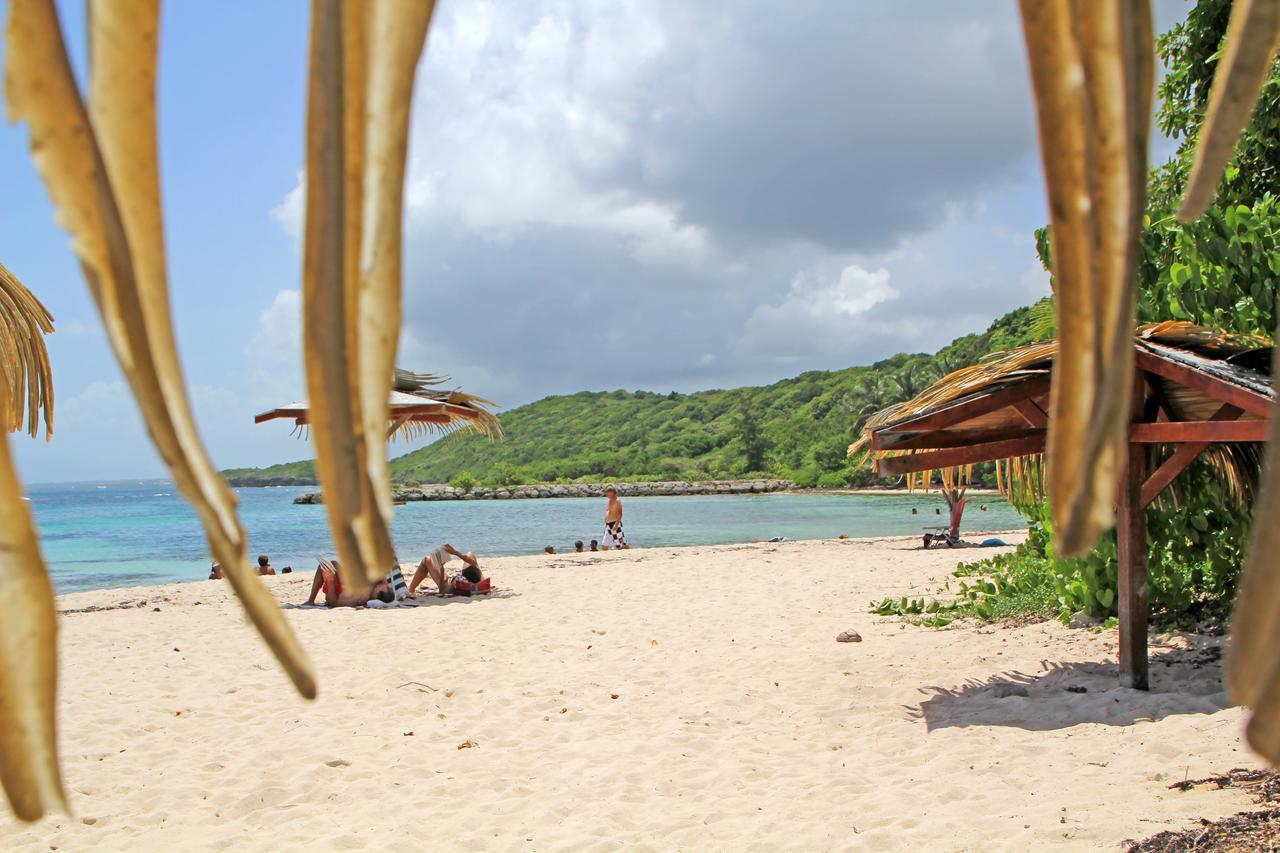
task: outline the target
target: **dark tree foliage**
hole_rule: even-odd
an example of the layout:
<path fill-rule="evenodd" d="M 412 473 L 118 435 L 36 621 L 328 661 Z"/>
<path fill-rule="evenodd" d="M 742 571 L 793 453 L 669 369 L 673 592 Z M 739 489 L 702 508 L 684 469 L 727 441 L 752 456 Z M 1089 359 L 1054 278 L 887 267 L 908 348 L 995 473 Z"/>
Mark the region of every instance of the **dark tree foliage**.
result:
<path fill-rule="evenodd" d="M 1189 170 L 1194 144 L 1203 121 L 1230 14 L 1231 0 L 1202 0 L 1189 9 L 1186 19 L 1158 38 L 1158 50 L 1167 71 L 1158 90 L 1157 126 L 1164 135 L 1181 143 L 1176 158 L 1156 172 L 1151 188 L 1151 209 L 1165 211 L 1175 210 Z M 1264 88 L 1252 120 L 1237 145 L 1236 152 L 1220 188 L 1217 202 L 1220 207 L 1242 204 L 1251 205 L 1263 197 L 1280 194 L 1280 133 L 1280 80 L 1275 69 Z"/>
<path fill-rule="evenodd" d="M 769 440 L 761 428 L 756 414 L 749 400 L 745 397 L 739 411 L 738 423 L 739 437 L 742 447 L 744 462 L 743 473 L 765 471 L 765 458 L 769 448 Z"/>

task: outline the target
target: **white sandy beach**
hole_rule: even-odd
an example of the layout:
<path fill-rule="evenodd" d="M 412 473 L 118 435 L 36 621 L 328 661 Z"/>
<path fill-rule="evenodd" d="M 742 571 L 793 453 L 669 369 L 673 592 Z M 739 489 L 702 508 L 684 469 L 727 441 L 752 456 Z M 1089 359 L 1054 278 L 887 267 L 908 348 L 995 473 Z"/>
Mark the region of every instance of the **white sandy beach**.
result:
<path fill-rule="evenodd" d="M 867 614 L 870 599 L 927 590 L 957 563 L 992 551 L 919 551 L 917 539 L 882 539 L 637 550 L 620 553 L 493 559 L 485 564 L 503 591 L 487 599 L 429 599 L 429 606 L 391 610 L 288 610 L 319 671 L 321 698 L 310 704 L 297 697 L 221 581 L 74 594 L 62 597 L 61 743 L 73 814 L 26 827 L 0 815 L 0 850 L 650 849 L 727 850 L 1120 848 L 1122 842 L 1250 808 L 1237 790 L 1169 790 L 1169 783 L 1259 764 L 1242 743 L 1243 714 L 1222 693 L 1215 638 L 1153 637 L 1152 692 L 1119 689 L 1115 673 L 1116 631 L 1068 630 L 1055 622 L 1014 628 L 923 629 Z M 284 602 L 304 600 L 311 574 L 265 579 Z M 1024 684 L 1029 695 L 998 698 L 991 684 Z M 862 643 L 834 642 L 846 628 L 862 633 Z"/>

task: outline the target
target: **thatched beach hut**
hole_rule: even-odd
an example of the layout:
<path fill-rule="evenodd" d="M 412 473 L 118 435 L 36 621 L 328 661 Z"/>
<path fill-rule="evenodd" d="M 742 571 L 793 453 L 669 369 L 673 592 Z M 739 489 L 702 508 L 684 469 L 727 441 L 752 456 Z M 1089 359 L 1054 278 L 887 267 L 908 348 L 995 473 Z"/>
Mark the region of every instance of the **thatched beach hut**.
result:
<path fill-rule="evenodd" d="M 1157 499 L 1176 499 L 1177 478 L 1199 456 L 1215 466 L 1228 497 L 1243 504 L 1251 502 L 1275 396 L 1271 375 L 1272 342 L 1260 337 L 1229 335 L 1179 321 L 1138 326 L 1134 334 L 1136 370 L 1124 475 L 1117 501 L 1118 525 L 1120 656 L 1121 677 L 1128 686 L 1147 688 L 1147 546 L 1145 508 Z M 1044 486 L 1043 455 L 1050 416 L 1050 377 L 1058 342 L 1047 341 L 992 355 L 978 364 L 951 373 L 914 398 L 876 413 L 865 425 L 863 436 L 848 449 L 851 456 L 866 451 L 881 476 L 905 476 L 909 487 L 928 488 L 936 474 L 948 489 L 966 481 L 973 463 L 994 461 L 999 488 L 1012 499 L 1041 499 Z"/>

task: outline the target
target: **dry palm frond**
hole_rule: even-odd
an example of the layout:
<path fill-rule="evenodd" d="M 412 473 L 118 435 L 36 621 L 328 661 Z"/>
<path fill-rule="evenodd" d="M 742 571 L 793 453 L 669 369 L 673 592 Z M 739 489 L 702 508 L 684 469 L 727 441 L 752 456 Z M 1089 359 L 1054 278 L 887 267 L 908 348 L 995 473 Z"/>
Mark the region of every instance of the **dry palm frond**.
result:
<path fill-rule="evenodd" d="M 65 228 L 69 231 L 114 350 L 154 440 L 181 490 L 199 512 L 212 551 L 225 568 L 250 617 L 304 696 L 315 694 L 313 673 L 276 603 L 246 566 L 244 537 L 235 510 L 234 497 L 210 461 L 196 432 L 177 357 L 168 306 L 156 158 L 154 97 L 158 9 L 155 0 L 123 4 L 99 0 L 90 6 L 92 117 L 82 101 L 71 70 L 56 13 L 51 0 L 15 0 L 10 5 L 6 67 L 6 91 L 11 117 L 30 123 L 32 152 Z"/>
<path fill-rule="evenodd" d="M 58 769 L 55 708 L 57 679 L 57 628 L 53 592 L 39 547 L 35 527 L 10 452 L 8 435 L 0 435 L 0 601 L 8 602 L 0 637 L 0 782 L 17 817 L 33 821 L 49 810 L 65 809 L 65 797 Z M 29 434 L 36 436 L 43 409 L 47 437 L 51 434 L 53 397 L 50 366 L 43 336 L 53 330 L 51 314 L 12 273 L 0 264 L 0 423 L 10 431 L 22 430 L 25 412 Z"/>
<path fill-rule="evenodd" d="M 0 372 L 9 395 L 7 410 L 9 415 L 8 430 L 15 431 L 22 429 L 25 416 L 27 430 L 33 438 L 38 434 L 39 412 L 43 409 L 46 440 L 53 434 L 53 388 L 51 370 L 44 335 L 53 332 L 53 318 L 45 307 L 4 265 L 0 263 Z"/>
<path fill-rule="evenodd" d="M 430 388 L 443 384 L 449 380 L 449 376 L 426 373 L 417 373 L 396 367 L 394 371 L 393 390 L 405 393 L 421 395 L 439 392 L 429 392 Z"/>
<path fill-rule="evenodd" d="M 1252 535 L 1231 632 L 1232 641 L 1226 664 L 1226 680 L 1234 700 L 1254 709 L 1246 730 L 1250 745 L 1274 765 L 1280 765 L 1280 657 L 1275 650 L 1280 647 L 1280 523 L 1280 465 L 1273 452 L 1280 439 L 1280 410 L 1273 406 L 1262 485 L 1255 510 Z M 1280 3 L 1275 0 L 1235 0 L 1221 58 L 1215 76 L 1206 117 L 1200 133 L 1192 173 L 1178 216 L 1185 220 L 1195 219 L 1208 207 L 1239 136 L 1251 116 L 1280 41 Z"/>
<path fill-rule="evenodd" d="M 1273 405 L 1262 484 L 1254 515 L 1252 535 L 1232 623 L 1231 642 L 1225 668 L 1227 686 L 1235 701 L 1254 709 L 1245 732 L 1250 745 L 1274 765 L 1280 765 L 1280 654 L 1276 653 L 1280 645 L 1280 526 L 1275 522 L 1280 516 L 1280 465 L 1274 453 L 1280 439 L 1280 416 Z M 1280 366 L 1279 362 L 1273 365 L 1273 373 Z"/>
<path fill-rule="evenodd" d="M 1154 67 L 1152 23 L 1149 5 L 1141 0 L 1022 0 L 1020 5 L 1038 111 L 1040 143 L 1051 212 L 1055 297 L 1062 354 L 1054 370 L 1051 395 L 1053 415 L 1048 438 L 1049 487 L 1058 549 L 1067 555 L 1085 552 L 1114 518 L 1113 502 L 1123 462 L 1133 375 L 1133 352 L 1129 337 L 1133 325 L 1138 237 L 1145 197 L 1147 133 L 1151 118 Z"/>
<path fill-rule="evenodd" d="M 389 529 L 391 507 L 385 443 L 390 388 L 400 317 L 400 244 L 403 180 L 413 78 L 432 10 L 432 3 L 400 4 L 387 0 L 363 4 L 348 0 L 313 1 L 307 143 L 307 199 L 304 260 L 304 347 L 317 470 L 343 575 L 352 584 L 378 579 L 395 560 Z"/>
<path fill-rule="evenodd" d="M 0 779 L 13 812 L 21 820 L 34 821 L 49 811 L 66 809 L 66 800 L 60 776 L 57 749 L 55 705 L 57 682 L 57 625 L 53 593 L 29 509 L 11 457 L 8 435 L 0 435 L 0 600 L 5 602 L 4 624 L 0 634 Z M 0 389 L 0 417 L 8 417 L 8 389 Z"/>

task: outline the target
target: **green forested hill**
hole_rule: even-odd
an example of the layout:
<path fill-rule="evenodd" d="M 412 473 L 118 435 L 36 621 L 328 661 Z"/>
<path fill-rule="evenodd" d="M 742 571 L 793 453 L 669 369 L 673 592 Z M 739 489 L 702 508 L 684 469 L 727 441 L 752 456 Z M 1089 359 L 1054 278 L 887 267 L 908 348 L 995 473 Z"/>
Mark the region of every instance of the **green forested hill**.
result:
<path fill-rule="evenodd" d="M 571 479 L 709 479 L 763 473 L 793 479 L 803 485 L 836 486 L 873 479 L 868 471 L 852 469 L 844 454 L 866 417 L 889 404 L 915 395 L 942 374 L 972 363 L 988 353 L 1037 340 L 1037 308 L 1021 308 L 1001 317 L 984 333 L 960 337 L 934 355 L 899 354 L 870 366 L 833 371 L 813 371 L 766 386 L 669 395 L 643 391 L 584 392 L 546 398 L 502 413 L 506 440 L 492 442 L 478 435 L 455 435 L 392 460 L 392 475 L 400 483 L 471 481 L 482 484 L 503 485 Z M 232 477 L 310 477 L 310 462 L 294 462 L 262 469 L 239 469 L 223 472 Z"/>

